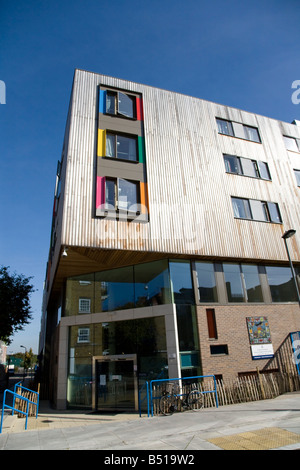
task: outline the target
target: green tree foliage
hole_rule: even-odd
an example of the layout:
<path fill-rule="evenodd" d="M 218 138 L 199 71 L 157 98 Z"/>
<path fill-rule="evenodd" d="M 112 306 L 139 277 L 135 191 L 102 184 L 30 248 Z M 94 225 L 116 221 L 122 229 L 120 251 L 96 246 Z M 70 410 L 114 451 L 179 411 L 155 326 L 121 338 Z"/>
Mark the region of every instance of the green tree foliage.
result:
<path fill-rule="evenodd" d="M 27 370 L 33 366 L 37 361 L 37 359 L 36 355 L 33 354 L 32 348 L 30 348 L 28 352 L 27 350 L 25 353 L 24 365 L 23 363 L 25 369 Z"/>
<path fill-rule="evenodd" d="M 10 337 L 17 331 L 22 330 L 26 324 L 28 324 L 32 318 L 31 314 L 30 295 L 34 291 L 33 286 L 30 282 L 32 278 L 31 277 L 27 278 L 23 275 L 15 274 L 11 275 L 8 270 L 8 267 L 1 266 L 0 269 L 0 339 L 8 344 L 11 343 Z"/>

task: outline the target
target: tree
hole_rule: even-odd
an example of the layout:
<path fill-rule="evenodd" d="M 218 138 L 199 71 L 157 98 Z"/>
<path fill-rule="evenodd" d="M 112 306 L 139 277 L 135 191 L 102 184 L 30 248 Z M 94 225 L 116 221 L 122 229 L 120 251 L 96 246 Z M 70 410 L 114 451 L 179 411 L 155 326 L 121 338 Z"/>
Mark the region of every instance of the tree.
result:
<path fill-rule="evenodd" d="M 33 353 L 32 348 L 30 348 L 29 351 L 26 351 L 24 357 L 25 355 L 24 364 L 24 368 L 27 370 L 32 367 L 32 365 L 36 363 L 36 357 Z"/>
<path fill-rule="evenodd" d="M 5 343 L 10 344 L 11 342 L 10 338 L 16 331 L 23 330 L 24 326 L 29 323 L 32 318 L 31 313 L 30 298 L 30 294 L 34 292 L 33 286 L 30 282 L 32 278 L 30 277 L 26 278 L 23 274 L 19 275 L 15 273 L 13 275 L 9 274 L 8 267 L 1 266 L 0 269 L 0 340 L 4 341 Z"/>

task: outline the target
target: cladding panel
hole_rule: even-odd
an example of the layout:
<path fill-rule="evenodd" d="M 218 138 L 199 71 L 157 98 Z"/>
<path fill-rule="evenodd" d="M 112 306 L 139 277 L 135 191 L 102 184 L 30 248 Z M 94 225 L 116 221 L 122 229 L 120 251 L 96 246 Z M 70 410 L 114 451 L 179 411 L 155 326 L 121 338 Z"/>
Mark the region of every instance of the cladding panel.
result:
<path fill-rule="evenodd" d="M 300 159 L 300 154 L 286 151 L 281 133 L 300 138 L 299 127 L 228 107 L 179 94 L 105 76 L 77 70 L 75 74 L 71 107 L 71 124 L 69 136 L 64 199 L 64 220 L 61 241 L 63 245 L 114 249 L 147 250 L 158 252 L 195 254 L 214 257 L 231 258 L 286 260 L 286 252 L 281 236 L 284 230 L 293 227 L 298 231 L 291 243 L 291 253 L 293 258 L 300 261 L 299 245 L 300 224 L 299 209 L 300 195 L 293 174 L 293 169 Z M 95 217 L 96 164 L 97 160 L 98 90 L 100 84 L 141 93 L 143 98 L 144 125 L 147 162 L 147 189 L 150 213 L 150 221 L 146 223 L 116 221 Z M 279 203 L 283 225 L 234 219 L 230 196 L 242 197 Z M 225 173 L 223 157 L 225 153 L 268 162 L 272 181 L 268 181 Z M 215 116 L 258 127 L 262 144 L 218 134 Z"/>

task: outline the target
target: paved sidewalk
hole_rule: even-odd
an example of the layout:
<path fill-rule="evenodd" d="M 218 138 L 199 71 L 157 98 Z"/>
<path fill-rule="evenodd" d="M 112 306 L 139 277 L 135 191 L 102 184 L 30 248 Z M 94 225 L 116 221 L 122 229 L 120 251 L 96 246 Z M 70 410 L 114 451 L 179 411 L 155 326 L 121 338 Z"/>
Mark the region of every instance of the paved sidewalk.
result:
<path fill-rule="evenodd" d="M 62 411 L 51 410 L 42 401 L 38 419 L 29 418 L 28 431 L 24 430 L 25 420 L 6 415 L 3 426 L 3 432 L 0 436 L 0 450 L 106 450 L 111 456 L 113 451 L 125 452 L 143 450 L 150 451 L 194 452 L 200 450 L 267 450 L 276 449 L 289 450 L 300 449 L 300 392 L 284 394 L 274 399 L 205 409 L 199 412 L 190 412 L 178 413 L 168 417 L 162 416 L 150 418 L 146 416 L 140 418 L 138 414 L 96 414 L 79 411 Z"/>

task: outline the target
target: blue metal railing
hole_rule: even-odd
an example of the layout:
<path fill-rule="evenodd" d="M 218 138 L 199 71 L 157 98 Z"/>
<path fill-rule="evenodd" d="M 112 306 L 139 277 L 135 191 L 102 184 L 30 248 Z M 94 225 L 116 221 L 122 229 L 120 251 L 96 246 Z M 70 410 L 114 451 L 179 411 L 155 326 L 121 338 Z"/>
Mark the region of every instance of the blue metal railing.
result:
<path fill-rule="evenodd" d="M 147 401 L 147 414 L 149 418 L 150 413 L 149 408 L 150 410 L 149 403 L 149 381 L 146 381 L 139 390 L 138 398 L 139 410 L 139 414 L 141 418 L 142 410 L 142 404 L 146 399 Z M 156 380 L 160 379 L 166 372 L 166 367 L 162 367 L 161 371 L 157 377 Z M 142 398 L 142 393 L 145 389 L 146 387 L 146 394 L 144 398 Z"/>
<path fill-rule="evenodd" d="M 218 408 L 218 404 L 217 389 L 216 380 L 214 375 L 207 375 L 205 376 L 200 376 L 186 377 L 176 378 L 160 379 L 152 380 L 149 382 L 145 382 L 139 393 L 139 411 L 141 417 L 141 405 L 140 394 L 142 390 L 146 387 L 147 397 L 147 412 L 148 418 L 151 415 L 153 418 L 153 400 L 161 398 L 159 397 L 153 397 L 153 383 L 172 382 L 189 380 L 208 378 L 213 378 L 214 382 L 214 390 L 202 391 L 201 389 L 201 393 L 205 394 L 210 393 L 214 393 L 215 397 L 216 407 Z M 180 394 L 176 396 L 181 396 Z"/>
<path fill-rule="evenodd" d="M 142 404 L 146 399 L 147 401 L 147 414 L 149 418 L 149 383 L 147 380 L 143 385 L 139 391 L 139 414 L 141 418 L 142 410 Z M 145 389 L 146 387 L 146 394 L 144 398 L 142 400 L 142 393 Z"/>
<path fill-rule="evenodd" d="M 26 416 L 25 425 L 25 430 L 27 430 L 28 419 L 29 411 L 29 404 L 32 404 L 36 406 L 36 420 L 38 416 L 39 400 L 39 393 L 29 389 L 19 384 L 23 382 L 18 382 L 14 387 L 14 392 L 8 389 L 4 391 L 1 417 L 0 430 L 0 435 L 2 432 L 4 416 L 4 409 L 12 409 L 12 416 L 15 410 L 16 411 Z M 23 390 L 37 395 L 37 400 L 35 402 L 24 396 L 16 392 L 17 388 L 21 389 L 21 394 Z M 15 407 L 15 399 L 17 398 L 26 402 L 26 411 L 21 411 Z M 11 406 L 6 403 L 6 398 L 7 392 L 13 396 L 13 405 Z"/>

